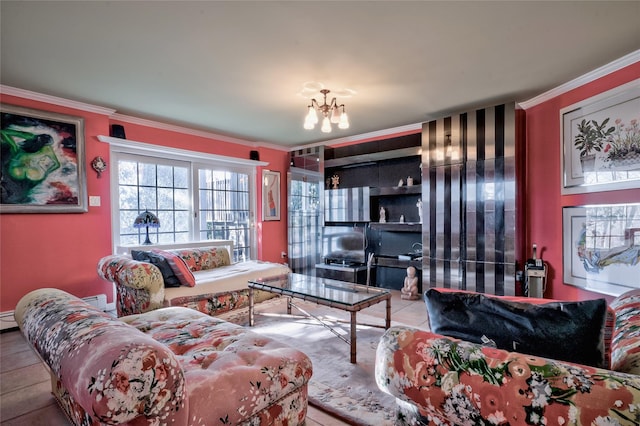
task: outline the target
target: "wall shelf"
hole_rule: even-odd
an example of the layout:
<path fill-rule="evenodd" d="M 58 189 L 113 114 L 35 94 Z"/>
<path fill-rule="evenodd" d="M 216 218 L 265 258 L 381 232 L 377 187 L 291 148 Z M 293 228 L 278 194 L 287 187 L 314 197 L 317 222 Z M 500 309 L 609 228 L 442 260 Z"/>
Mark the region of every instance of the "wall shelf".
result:
<path fill-rule="evenodd" d="M 371 222 L 369 226 L 373 229 L 382 231 L 405 232 L 422 232 L 422 224 L 420 223 L 409 222 L 405 223 L 395 222 L 389 222 L 383 223 L 375 222 Z"/>
<path fill-rule="evenodd" d="M 412 266 L 419 270 L 423 269 L 422 268 L 422 258 L 418 259 L 410 260 L 401 260 L 396 257 L 386 256 L 375 256 L 375 260 L 374 264 L 377 267 L 401 268 L 405 269 Z"/>
<path fill-rule="evenodd" d="M 392 187 L 388 187 L 370 188 L 370 196 L 387 196 L 410 195 L 420 195 L 422 189 L 420 183 L 419 185 Z"/>

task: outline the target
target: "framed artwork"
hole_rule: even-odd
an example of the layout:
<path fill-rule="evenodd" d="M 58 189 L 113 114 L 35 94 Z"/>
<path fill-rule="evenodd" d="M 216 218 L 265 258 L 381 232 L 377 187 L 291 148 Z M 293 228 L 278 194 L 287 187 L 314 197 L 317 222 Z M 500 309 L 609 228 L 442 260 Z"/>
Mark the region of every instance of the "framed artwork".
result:
<path fill-rule="evenodd" d="M 595 205 L 563 208 L 563 277 L 565 283 L 581 287 L 587 290 L 613 295 L 618 295 L 632 288 L 640 288 L 640 229 L 640 204 L 612 204 L 610 205 Z"/>
<path fill-rule="evenodd" d="M 262 203 L 263 221 L 269 221 L 280 220 L 280 172 L 265 170 L 262 173 L 262 179 L 263 183 L 262 190 Z"/>
<path fill-rule="evenodd" d="M 0 104 L 1 126 L 1 180 L 0 213 L 66 213 L 87 211 L 87 200 L 84 152 L 84 123 L 83 118 L 3 104 Z"/>
<path fill-rule="evenodd" d="M 633 188 L 640 188 L 640 79 L 634 81 L 560 110 L 561 119 L 562 173 L 562 194 L 571 194 Z"/>

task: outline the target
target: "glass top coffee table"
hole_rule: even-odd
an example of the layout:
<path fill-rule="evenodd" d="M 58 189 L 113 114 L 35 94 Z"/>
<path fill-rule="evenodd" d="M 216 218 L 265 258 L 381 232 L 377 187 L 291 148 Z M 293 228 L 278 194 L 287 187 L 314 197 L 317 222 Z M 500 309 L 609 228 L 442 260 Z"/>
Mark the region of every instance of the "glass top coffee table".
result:
<path fill-rule="evenodd" d="M 288 297 L 287 308 L 287 313 L 291 315 L 291 305 L 307 315 L 312 316 L 293 303 L 292 298 L 310 301 L 322 305 L 350 312 L 350 340 L 346 340 L 328 325 L 318 318 L 314 317 L 335 334 L 350 345 L 350 363 L 356 363 L 356 315 L 358 311 L 386 300 L 386 315 L 384 329 L 390 328 L 391 294 L 388 290 L 324 278 L 293 273 L 290 274 L 248 281 L 249 293 L 249 314 L 250 326 L 254 326 L 254 300 L 253 293 L 255 289 L 286 296 Z"/>

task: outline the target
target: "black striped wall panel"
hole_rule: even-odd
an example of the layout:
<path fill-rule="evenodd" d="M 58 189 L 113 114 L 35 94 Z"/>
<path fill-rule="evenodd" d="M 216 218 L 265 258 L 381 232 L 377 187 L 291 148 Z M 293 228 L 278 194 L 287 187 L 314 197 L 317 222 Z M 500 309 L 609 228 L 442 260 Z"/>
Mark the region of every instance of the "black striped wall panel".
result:
<path fill-rule="evenodd" d="M 515 294 L 516 255 L 515 251 L 516 229 L 515 104 L 507 104 L 461 114 L 432 121 L 423 125 L 422 183 L 423 215 L 423 288 L 440 287 L 471 290 L 494 294 Z"/>

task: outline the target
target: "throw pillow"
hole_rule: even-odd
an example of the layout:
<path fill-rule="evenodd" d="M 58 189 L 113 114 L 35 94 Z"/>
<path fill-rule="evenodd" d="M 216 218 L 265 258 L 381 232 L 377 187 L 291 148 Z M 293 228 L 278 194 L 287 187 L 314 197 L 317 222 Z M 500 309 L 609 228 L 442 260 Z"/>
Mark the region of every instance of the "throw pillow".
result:
<path fill-rule="evenodd" d="M 164 285 L 166 287 L 180 287 L 180 282 L 171 268 L 166 259 L 158 254 L 147 251 L 131 250 L 131 255 L 134 260 L 147 262 L 153 264 L 158 267 L 163 277 Z"/>
<path fill-rule="evenodd" d="M 194 287 L 196 283 L 195 278 L 193 274 L 184 260 L 179 256 L 171 252 L 157 249 L 153 249 L 152 252 L 156 253 L 164 257 L 180 282 L 181 285 L 190 287 Z"/>
<path fill-rule="evenodd" d="M 480 293 L 458 292 L 440 292 L 434 289 L 429 289 L 424 296 L 427 308 L 431 330 L 435 333 L 449 336 L 480 344 L 492 340 L 498 348 L 511 351 L 598 367 L 606 367 L 604 344 L 604 332 L 607 308 L 605 299 L 571 302 L 557 301 L 540 304 L 504 300 L 499 297 L 486 296 Z"/>

